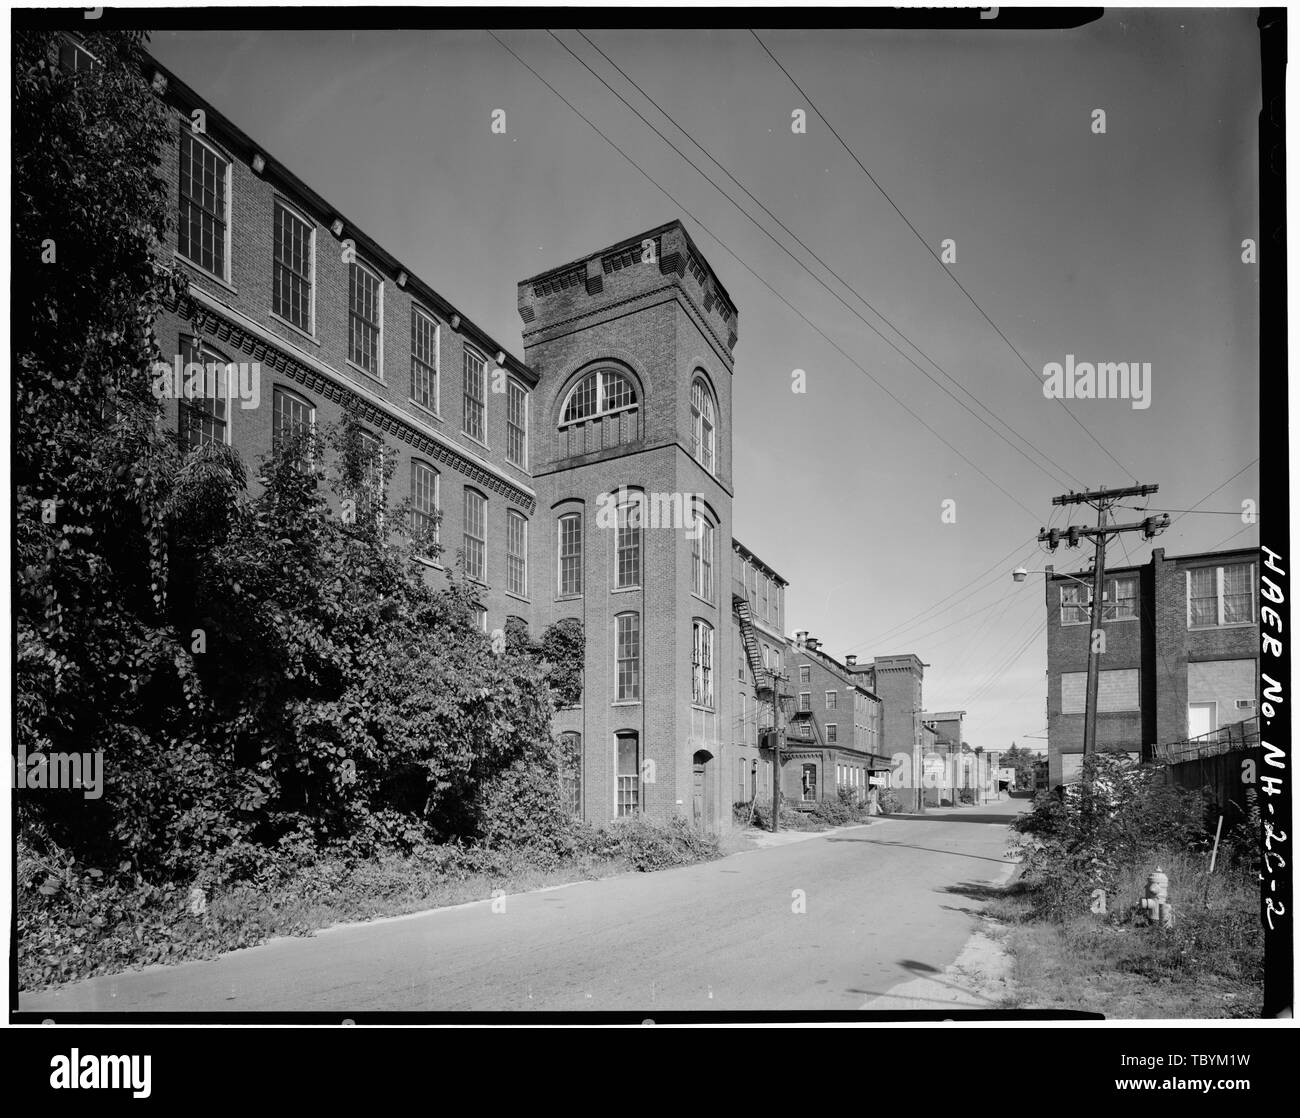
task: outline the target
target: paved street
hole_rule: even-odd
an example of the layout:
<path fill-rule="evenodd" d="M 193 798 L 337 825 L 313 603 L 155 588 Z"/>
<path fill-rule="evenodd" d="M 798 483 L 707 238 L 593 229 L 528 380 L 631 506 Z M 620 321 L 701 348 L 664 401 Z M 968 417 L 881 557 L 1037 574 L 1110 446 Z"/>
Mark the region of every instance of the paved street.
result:
<path fill-rule="evenodd" d="M 507 898 L 504 914 L 484 902 L 324 931 L 305 939 L 286 939 L 212 960 L 100 978 L 20 998 L 20 1010 L 51 1013 L 95 1011 L 420 1010 L 855 1010 L 902 983 L 939 972 L 955 960 L 974 929 L 979 903 L 967 887 L 1007 878 L 1006 824 L 1028 801 L 1013 800 L 980 807 L 935 811 L 922 818 L 901 818 L 743 853 L 713 863 L 650 874 L 633 874 Z"/>

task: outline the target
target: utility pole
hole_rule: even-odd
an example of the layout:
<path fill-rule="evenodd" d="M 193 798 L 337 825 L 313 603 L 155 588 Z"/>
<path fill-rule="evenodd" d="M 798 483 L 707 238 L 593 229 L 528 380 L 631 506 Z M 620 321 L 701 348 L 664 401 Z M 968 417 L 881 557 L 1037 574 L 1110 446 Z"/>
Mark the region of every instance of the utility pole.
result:
<path fill-rule="evenodd" d="M 772 833 L 779 833 L 779 820 L 781 793 L 781 757 L 783 742 L 783 697 L 780 691 L 780 685 L 787 678 L 774 670 L 771 672 L 772 682 L 773 722 L 773 776 L 772 799 Z"/>
<path fill-rule="evenodd" d="M 1104 636 L 1102 628 L 1106 545 L 1108 537 L 1131 531 L 1142 531 L 1145 538 L 1151 538 L 1168 526 L 1170 518 L 1167 514 L 1128 524 L 1109 524 L 1110 508 L 1120 499 L 1129 496 L 1146 496 L 1158 492 L 1158 484 L 1140 484 L 1134 486 L 1066 494 L 1052 498 L 1053 505 L 1088 504 L 1097 510 L 1098 518 L 1096 528 L 1071 526 L 1066 529 L 1040 529 L 1038 540 L 1047 543 L 1054 552 L 1064 535 L 1070 547 L 1078 546 L 1082 537 L 1091 537 L 1095 543 L 1093 581 L 1090 607 L 1090 625 L 1083 752 L 1084 758 L 1096 751 L 1096 738 L 1100 661 Z"/>

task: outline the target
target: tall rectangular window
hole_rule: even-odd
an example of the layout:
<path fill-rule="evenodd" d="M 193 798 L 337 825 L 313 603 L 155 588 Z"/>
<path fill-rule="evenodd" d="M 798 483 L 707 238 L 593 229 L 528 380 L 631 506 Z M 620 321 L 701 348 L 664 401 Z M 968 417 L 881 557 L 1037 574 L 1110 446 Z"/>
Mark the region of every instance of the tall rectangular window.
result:
<path fill-rule="evenodd" d="M 617 793 L 616 808 L 617 816 L 636 814 L 640 809 L 640 780 L 638 738 L 635 734 L 622 734 L 617 739 Z"/>
<path fill-rule="evenodd" d="M 834 690 L 829 690 L 825 692 L 825 705 L 828 710 L 832 710 L 837 709 L 837 703 L 838 693 Z"/>
<path fill-rule="evenodd" d="M 582 760 L 581 737 L 577 732 L 566 732 L 560 736 L 560 791 L 562 808 L 568 817 L 576 820 L 582 818 Z"/>
<path fill-rule="evenodd" d="M 274 204 L 273 312 L 303 331 L 311 333 L 312 263 L 312 227 L 277 199 Z"/>
<path fill-rule="evenodd" d="M 640 699 L 640 627 L 639 614 L 630 613 L 619 615 L 616 619 L 616 701 L 634 701 Z"/>
<path fill-rule="evenodd" d="M 811 692 L 800 692 L 798 698 L 798 707 L 799 711 L 804 712 L 811 710 Z"/>
<path fill-rule="evenodd" d="M 482 494 L 467 488 L 464 492 L 464 531 L 463 536 L 466 576 L 480 582 L 485 581 L 486 509 L 486 499 Z"/>
<path fill-rule="evenodd" d="M 762 616 L 765 620 L 769 620 L 769 610 L 770 606 L 769 589 L 770 582 L 766 575 L 763 575 L 761 588 L 762 610 Z"/>
<path fill-rule="evenodd" d="M 738 717 L 739 731 L 734 737 L 737 742 L 747 742 L 749 738 L 748 726 L 749 722 L 747 708 L 747 695 L 741 691 L 738 695 L 738 702 L 739 712 Z"/>
<path fill-rule="evenodd" d="M 582 565 L 582 516 L 576 512 L 560 516 L 558 524 L 559 592 L 561 596 L 575 596 L 583 593 Z"/>
<path fill-rule="evenodd" d="M 713 708 L 713 628 L 706 623 L 698 620 L 693 623 L 692 668 L 692 700 L 695 704 L 709 708 Z"/>
<path fill-rule="evenodd" d="M 198 364 L 203 370 L 199 388 L 194 395 L 179 401 L 178 409 L 180 444 L 187 451 L 206 444 L 225 444 L 229 442 L 230 376 L 227 359 L 190 336 L 181 339 L 183 365 Z"/>
<path fill-rule="evenodd" d="M 353 261 L 349 270 L 349 361 L 375 377 L 381 377 L 380 344 L 382 313 L 382 284 L 377 275 L 359 263 Z"/>
<path fill-rule="evenodd" d="M 466 347 L 464 351 L 463 368 L 463 432 L 479 442 L 485 442 L 485 377 L 486 363 L 480 354 Z"/>
<path fill-rule="evenodd" d="M 510 509 L 507 514 L 506 551 L 507 583 L 508 592 L 523 597 L 527 597 L 527 522 L 524 516 Z"/>
<path fill-rule="evenodd" d="M 438 355 L 438 322 L 413 304 L 411 314 L 411 375 L 410 398 L 413 402 L 435 413 L 439 412 Z"/>
<path fill-rule="evenodd" d="M 1129 576 L 1109 580 L 1107 597 L 1103 604 L 1103 620 L 1108 621 L 1135 619 L 1137 615 L 1137 578 Z"/>
<path fill-rule="evenodd" d="M 697 510 L 695 525 L 696 529 L 692 543 L 692 558 L 693 590 L 696 595 L 707 601 L 713 601 L 713 579 L 715 532 L 714 526 L 710 523 Z"/>
<path fill-rule="evenodd" d="M 272 445 L 276 450 L 288 440 L 302 440 L 309 444 L 314 428 L 314 406 L 302 397 L 286 389 L 275 387 L 273 394 L 273 412 Z M 311 445 L 300 446 L 299 468 L 306 469 L 310 465 Z"/>
<path fill-rule="evenodd" d="M 828 743 L 837 742 L 838 738 L 838 728 L 836 723 L 828 723 L 826 726 L 826 739 Z"/>
<path fill-rule="evenodd" d="M 800 665 L 799 670 L 799 682 L 802 684 L 806 684 L 810 682 L 810 665 Z"/>
<path fill-rule="evenodd" d="M 642 515 L 639 499 L 620 505 L 618 510 L 616 533 L 616 558 L 615 589 L 638 587 L 641 583 L 641 533 Z"/>
<path fill-rule="evenodd" d="M 224 280 L 227 276 L 228 190 L 229 165 L 227 160 L 197 137 L 188 127 L 182 127 L 180 141 L 180 159 L 178 253 L 193 263 Z"/>
<path fill-rule="evenodd" d="M 527 467 L 527 395 L 522 384 L 512 379 L 507 384 L 507 444 L 506 451 L 507 461 L 522 468 Z"/>
<path fill-rule="evenodd" d="M 384 445 L 381 439 L 368 431 L 359 430 L 359 437 L 364 486 L 368 495 L 375 497 L 382 493 L 384 486 Z"/>
<path fill-rule="evenodd" d="M 411 501 L 412 533 L 416 538 L 436 543 L 438 538 L 438 493 L 439 473 L 428 464 L 412 459 Z"/>

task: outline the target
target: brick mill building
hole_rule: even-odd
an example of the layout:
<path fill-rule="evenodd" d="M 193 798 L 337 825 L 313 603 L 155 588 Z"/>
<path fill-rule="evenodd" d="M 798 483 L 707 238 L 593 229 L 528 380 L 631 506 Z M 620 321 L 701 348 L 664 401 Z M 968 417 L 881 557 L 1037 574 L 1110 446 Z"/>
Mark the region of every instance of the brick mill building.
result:
<path fill-rule="evenodd" d="M 880 698 L 863 684 L 863 675 L 826 653 L 817 639 L 800 630 L 789 650 L 790 680 L 788 686 L 796 699 L 783 752 L 782 795 L 795 803 L 835 798 L 843 788 L 864 796 L 871 786 L 871 776 L 889 772 L 890 764 L 880 747 L 883 712 Z"/>
<path fill-rule="evenodd" d="M 1120 750 L 1139 760 L 1156 760 L 1156 749 L 1253 718 L 1258 710 L 1260 632 L 1257 605 L 1258 550 L 1243 549 L 1165 557 L 1164 548 L 1155 548 L 1148 564 L 1106 570 L 1101 628 L 1105 635 L 1098 687 L 1097 749 Z M 1049 781 L 1052 787 L 1077 779 L 1082 756 L 1090 624 L 1091 574 L 1049 574 L 1045 587 L 1047 608 Z"/>
<path fill-rule="evenodd" d="M 212 398 L 167 401 L 166 418 L 184 447 L 223 441 L 255 463 L 285 434 L 336 424 L 346 408 L 360 420 L 366 442 L 389 468 L 389 500 L 410 500 L 413 519 L 437 526 L 441 554 L 426 561 L 428 578 L 439 583 L 458 561 L 478 594 L 479 622 L 487 633 L 520 618 L 534 634 L 563 617 L 581 621 L 586 640 L 583 704 L 556 713 L 555 727 L 580 759 L 564 782 L 573 809 L 597 824 L 630 813 L 686 817 L 707 828 L 728 827 L 733 801 L 754 794 L 755 733 L 772 720 L 735 678 L 742 628 L 758 624 L 778 665 L 784 580 L 762 564 L 762 615 L 738 621 L 727 557 L 733 555 L 731 387 L 738 313 L 725 289 L 679 221 L 661 225 L 522 281 L 516 287 L 525 356 L 518 358 L 175 76 L 157 67 L 148 75 L 173 114 L 173 146 L 160 157 L 177 208 L 167 247 L 188 282 L 188 295 L 155 326 L 165 357 L 218 366 L 258 363 L 260 374 L 258 406 L 240 399 L 235 376 Z"/>

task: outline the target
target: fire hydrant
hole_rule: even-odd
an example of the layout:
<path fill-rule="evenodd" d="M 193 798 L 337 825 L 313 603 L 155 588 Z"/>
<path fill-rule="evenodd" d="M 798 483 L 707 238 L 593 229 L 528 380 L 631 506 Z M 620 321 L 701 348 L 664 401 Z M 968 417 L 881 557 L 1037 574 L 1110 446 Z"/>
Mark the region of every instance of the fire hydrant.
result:
<path fill-rule="evenodd" d="M 1150 925 L 1157 925 L 1172 929 L 1174 921 L 1173 905 L 1168 902 L 1168 876 L 1158 867 L 1148 877 L 1145 890 L 1145 896 L 1137 902 L 1135 909 L 1139 918 L 1145 917 L 1146 922 Z"/>

